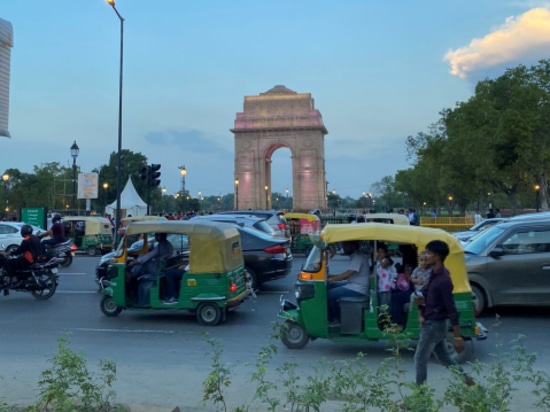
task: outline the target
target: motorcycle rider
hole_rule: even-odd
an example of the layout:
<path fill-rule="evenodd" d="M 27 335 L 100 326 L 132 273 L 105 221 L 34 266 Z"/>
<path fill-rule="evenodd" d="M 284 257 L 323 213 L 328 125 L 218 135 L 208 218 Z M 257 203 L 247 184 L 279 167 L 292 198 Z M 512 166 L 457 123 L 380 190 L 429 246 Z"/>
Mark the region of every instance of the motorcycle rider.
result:
<path fill-rule="evenodd" d="M 42 240 L 41 243 L 43 249 L 46 245 L 52 246 L 66 241 L 65 236 L 65 231 L 63 226 L 61 222 L 62 218 L 60 214 L 56 213 L 52 217 L 52 224 L 51 228 L 47 231 L 42 233 L 37 237 L 41 238 L 48 236 L 52 237 L 50 239 Z"/>
<path fill-rule="evenodd" d="M 10 253 L 11 256 L 18 256 L 15 258 L 9 259 L 4 263 L 3 270 L 5 275 L 10 276 L 13 282 L 17 282 L 18 279 L 16 275 L 17 271 L 26 269 L 35 262 L 40 253 L 41 247 L 39 238 L 31 232 L 33 232 L 32 226 L 26 224 L 21 227 L 20 233 L 23 237 L 23 240 L 18 248 Z"/>

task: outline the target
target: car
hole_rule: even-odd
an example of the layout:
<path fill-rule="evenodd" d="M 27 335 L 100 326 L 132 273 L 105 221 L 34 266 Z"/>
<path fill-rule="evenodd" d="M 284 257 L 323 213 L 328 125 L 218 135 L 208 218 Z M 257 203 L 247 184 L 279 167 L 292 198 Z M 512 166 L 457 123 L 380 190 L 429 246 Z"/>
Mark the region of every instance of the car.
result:
<path fill-rule="evenodd" d="M 219 222 L 234 223 L 241 225 L 249 226 L 273 236 L 277 236 L 275 230 L 268 224 L 264 218 L 257 217 L 252 215 L 240 215 L 218 214 L 214 214 L 210 215 L 198 216 L 192 218 L 198 220 L 206 220 Z"/>
<path fill-rule="evenodd" d="M 273 210 L 240 210 L 238 211 L 227 211 L 217 212 L 217 214 L 242 215 L 254 216 L 259 217 L 265 219 L 268 224 L 272 227 L 278 237 L 290 238 L 289 228 L 287 227 L 287 223 L 283 213 Z"/>
<path fill-rule="evenodd" d="M 501 305 L 524 306 L 550 306 L 550 291 L 548 280 L 548 269 L 550 269 L 550 219 L 511 219 L 489 227 L 477 235 L 464 247 L 467 270 L 477 312 L 481 313 L 487 308 Z"/>
<path fill-rule="evenodd" d="M 507 220 L 507 218 L 488 218 L 483 220 L 471 227 L 466 231 L 452 233 L 452 235 L 458 238 L 463 244 L 468 241 L 477 233 L 481 230 L 485 229 L 490 226 Z"/>
<path fill-rule="evenodd" d="M 0 221 L 0 250 L 4 250 L 9 253 L 13 250 L 17 249 L 21 243 L 23 239 L 20 233 L 22 226 L 26 224 L 23 222 L 10 222 Z M 31 225 L 33 229 L 33 234 L 37 235 L 43 232 L 41 228 Z"/>
<path fill-rule="evenodd" d="M 245 266 L 245 268 L 251 278 L 252 286 L 253 290 L 258 290 L 265 282 L 286 277 L 292 268 L 293 256 L 290 247 L 290 240 L 286 238 L 277 237 L 248 226 L 243 226 L 236 224 L 235 225 L 241 236 L 241 244 Z"/>

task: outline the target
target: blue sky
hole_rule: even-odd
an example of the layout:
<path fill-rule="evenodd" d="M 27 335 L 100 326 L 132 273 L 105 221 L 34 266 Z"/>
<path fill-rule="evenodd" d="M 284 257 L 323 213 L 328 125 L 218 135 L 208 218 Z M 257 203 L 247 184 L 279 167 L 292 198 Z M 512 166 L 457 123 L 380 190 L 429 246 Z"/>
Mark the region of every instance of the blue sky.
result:
<path fill-rule="evenodd" d="M 204 196 L 224 194 L 233 191 L 234 140 L 231 131 L 236 114 L 243 110 L 244 96 L 259 94 L 281 84 L 297 92 L 311 94 L 329 132 L 325 139 L 328 188 L 344 196 L 358 197 L 380 179 L 410 166 L 405 156 L 405 137 L 424 131 L 439 118 L 439 112 L 469 98 L 478 79 L 501 74 L 506 67 L 535 64 L 538 59 L 550 57 L 550 1 L 475 0 L 412 0 L 393 2 L 378 0 L 348 0 L 325 2 L 306 0 L 163 0 L 117 0 L 116 7 L 125 19 L 123 148 L 142 153 L 153 163 L 162 163 L 162 185 L 172 194 L 181 187 L 178 166 L 185 164 L 188 171 L 185 187 L 193 194 L 200 190 Z M 12 50 L 9 129 L 12 139 L 0 139 L 0 172 L 9 167 L 31 172 L 34 164 L 57 161 L 64 165 L 72 164 L 69 149 L 75 139 L 81 150 L 77 161 L 84 173 L 108 162 L 108 155 L 117 148 L 119 20 L 105 0 L 18 0 L 1 2 L 0 17 L 13 23 L 15 44 Z M 290 150 L 284 148 L 274 153 L 272 190 L 283 193 L 287 187 L 292 191 Z"/>

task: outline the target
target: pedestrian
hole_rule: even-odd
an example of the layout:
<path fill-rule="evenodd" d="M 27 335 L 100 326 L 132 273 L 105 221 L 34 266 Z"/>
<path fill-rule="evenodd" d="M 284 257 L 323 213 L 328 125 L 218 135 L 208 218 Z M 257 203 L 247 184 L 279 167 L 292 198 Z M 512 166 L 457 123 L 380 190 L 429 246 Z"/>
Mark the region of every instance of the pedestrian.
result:
<path fill-rule="evenodd" d="M 455 350 L 459 353 L 463 352 L 465 348 L 459 321 L 459 315 L 456 308 L 453 296 L 453 286 L 449 271 L 443 264 L 449 253 L 449 246 L 441 240 L 433 240 L 426 245 L 426 259 L 432 270 L 428 283 L 422 291 L 423 295 L 415 297 L 415 302 L 419 307 L 419 314 L 421 330 L 419 339 L 415 354 L 416 384 L 421 385 L 427 381 L 427 365 L 432 353 L 436 354 L 440 363 L 447 367 L 452 366 L 456 367 L 464 377 L 466 384 L 471 387 L 475 383 L 450 355 L 446 348 L 447 320 L 449 320 L 453 328 L 454 339 L 453 343 Z"/>

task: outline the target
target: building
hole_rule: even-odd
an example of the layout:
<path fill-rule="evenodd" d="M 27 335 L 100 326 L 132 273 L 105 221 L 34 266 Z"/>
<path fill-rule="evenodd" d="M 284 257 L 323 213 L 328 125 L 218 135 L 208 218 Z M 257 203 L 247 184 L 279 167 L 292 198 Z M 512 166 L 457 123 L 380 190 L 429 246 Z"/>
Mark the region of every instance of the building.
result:
<path fill-rule="evenodd" d="M 11 137 L 8 129 L 9 107 L 10 66 L 11 50 L 13 46 L 13 31 L 11 23 L 0 18 L 0 136 L 7 137 Z"/>

